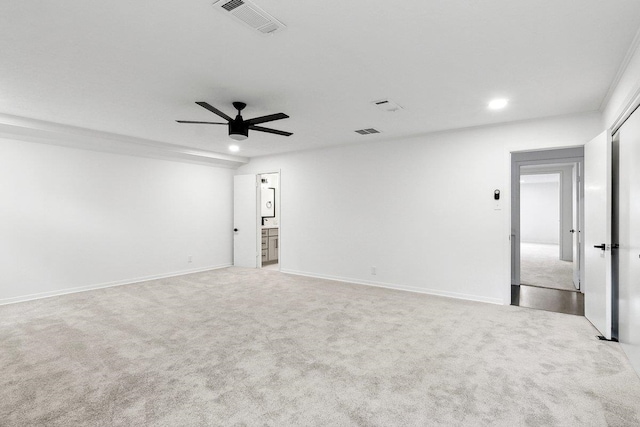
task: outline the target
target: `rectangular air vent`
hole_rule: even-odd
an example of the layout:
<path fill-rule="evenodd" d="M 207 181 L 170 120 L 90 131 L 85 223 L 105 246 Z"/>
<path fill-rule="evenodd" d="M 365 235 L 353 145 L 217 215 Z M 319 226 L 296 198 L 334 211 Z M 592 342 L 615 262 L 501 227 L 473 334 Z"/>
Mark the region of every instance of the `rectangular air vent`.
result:
<path fill-rule="evenodd" d="M 390 112 L 394 112 L 402 109 L 402 107 L 393 101 L 392 101 L 388 99 L 382 99 L 384 100 L 373 101 L 373 104 L 377 107 L 384 111 Z"/>
<path fill-rule="evenodd" d="M 231 15 L 237 20 L 262 33 L 267 34 L 271 34 L 286 28 L 285 25 L 264 11 L 254 4 L 247 0 L 216 0 L 213 4 L 214 8 L 218 9 L 226 14 Z"/>
<path fill-rule="evenodd" d="M 373 128 L 368 128 L 366 129 L 356 130 L 355 132 L 359 134 L 364 135 L 380 133 L 381 132 Z"/>

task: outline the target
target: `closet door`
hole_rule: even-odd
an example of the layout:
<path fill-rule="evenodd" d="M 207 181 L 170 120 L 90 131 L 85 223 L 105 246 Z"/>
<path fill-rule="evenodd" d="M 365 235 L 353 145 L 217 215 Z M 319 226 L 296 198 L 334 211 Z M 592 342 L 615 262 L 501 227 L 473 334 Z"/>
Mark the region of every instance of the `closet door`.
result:
<path fill-rule="evenodd" d="M 623 125 L 619 131 L 619 178 L 619 251 L 619 339 L 637 370 L 640 371 L 640 110 L 637 110 Z"/>

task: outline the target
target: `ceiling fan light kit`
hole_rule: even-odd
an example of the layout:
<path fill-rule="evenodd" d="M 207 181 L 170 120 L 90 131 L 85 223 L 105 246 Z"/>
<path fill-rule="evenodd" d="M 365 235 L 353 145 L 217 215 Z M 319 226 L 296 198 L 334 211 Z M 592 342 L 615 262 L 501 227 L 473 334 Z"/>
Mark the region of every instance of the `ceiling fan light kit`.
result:
<path fill-rule="evenodd" d="M 238 112 L 237 116 L 233 119 L 225 113 L 218 109 L 203 101 L 198 101 L 197 104 L 224 119 L 227 120 L 227 123 L 217 122 L 192 121 L 180 120 L 175 120 L 179 123 L 200 124 L 227 125 L 230 138 L 239 141 L 247 139 L 248 135 L 249 129 L 262 132 L 275 134 L 283 136 L 290 136 L 292 133 L 264 127 L 256 125 L 263 123 L 288 118 L 290 117 L 283 113 L 279 113 L 253 118 L 245 121 L 241 115 L 241 111 L 246 107 L 246 103 L 237 101 L 232 103 Z"/>
<path fill-rule="evenodd" d="M 232 130 L 230 125 L 229 136 L 230 138 L 236 140 L 236 141 L 240 141 L 244 140 L 248 138 L 248 129 L 242 129 Z M 245 132 L 247 133 L 243 133 L 243 131 Z"/>

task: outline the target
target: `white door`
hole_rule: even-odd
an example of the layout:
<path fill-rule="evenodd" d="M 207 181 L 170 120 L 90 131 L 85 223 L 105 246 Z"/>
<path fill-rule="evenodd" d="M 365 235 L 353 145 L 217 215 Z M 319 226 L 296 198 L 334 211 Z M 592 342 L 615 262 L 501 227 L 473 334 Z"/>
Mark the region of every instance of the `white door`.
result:
<path fill-rule="evenodd" d="M 236 175 L 234 178 L 234 266 L 256 268 L 257 266 L 257 230 L 258 226 L 257 221 L 257 179 L 256 175 Z"/>
<path fill-rule="evenodd" d="M 606 339 L 611 339 L 612 314 L 610 262 L 610 253 L 606 245 L 610 243 L 611 217 L 611 139 L 606 131 L 584 145 L 584 204 L 585 220 L 582 232 L 585 243 L 585 278 L 583 286 L 585 295 L 585 316 L 600 332 Z"/>
<path fill-rule="evenodd" d="M 626 351 L 633 365 L 640 371 L 640 166 L 640 109 L 630 117 L 619 130 L 620 139 L 619 174 L 619 251 L 619 340 Z"/>

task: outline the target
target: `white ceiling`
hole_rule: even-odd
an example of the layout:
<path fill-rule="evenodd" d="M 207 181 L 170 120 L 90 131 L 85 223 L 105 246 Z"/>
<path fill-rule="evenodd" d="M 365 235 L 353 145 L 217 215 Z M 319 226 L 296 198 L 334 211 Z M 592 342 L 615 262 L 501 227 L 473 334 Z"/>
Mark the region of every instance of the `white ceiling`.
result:
<path fill-rule="evenodd" d="M 178 125 L 174 119 L 218 121 L 216 116 L 193 103 L 204 100 L 233 116 L 232 100 L 248 102 L 244 118 L 279 112 L 292 116 L 267 126 L 295 133 L 290 138 L 254 132 L 241 144 L 240 156 L 254 156 L 333 145 L 408 137 L 441 130 L 599 110 L 640 25 L 640 0 L 562 0 L 430 0 L 406 2 L 375 0 L 324 1 L 258 0 L 254 2 L 287 25 L 287 30 L 270 36 L 257 33 L 211 7 L 212 0 L 73 0 L 24 0 L 0 2 L 0 113 L 61 123 L 224 153 L 230 143 L 224 126 Z M 398 113 L 383 113 L 369 102 L 388 97 L 405 108 Z M 508 109 L 490 112 L 485 105 L 494 97 L 510 98 Z M 383 132 L 378 135 L 359 136 L 354 130 L 373 126 Z"/>

